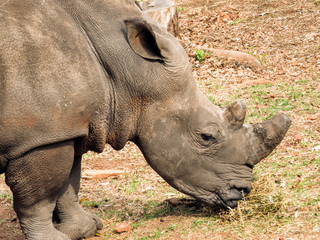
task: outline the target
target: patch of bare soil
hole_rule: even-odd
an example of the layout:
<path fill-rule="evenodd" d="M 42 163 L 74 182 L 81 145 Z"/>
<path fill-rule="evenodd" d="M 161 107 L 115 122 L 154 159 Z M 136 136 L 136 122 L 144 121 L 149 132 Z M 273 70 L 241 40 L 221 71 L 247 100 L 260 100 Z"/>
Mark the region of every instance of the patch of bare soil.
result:
<path fill-rule="evenodd" d="M 179 1 L 182 6 L 186 4 L 193 10 L 180 12 L 181 33 L 180 39 L 190 57 L 194 56 L 195 45 L 220 49 L 241 51 L 257 56 L 264 66 L 265 70 L 262 74 L 256 74 L 251 72 L 234 62 L 222 61 L 212 56 L 208 56 L 208 61 L 204 64 L 197 63 L 195 57 L 191 58 L 191 64 L 196 67 L 194 74 L 197 78 L 208 78 L 208 76 L 216 76 L 221 71 L 228 74 L 222 78 L 228 78 L 225 84 L 238 84 L 249 78 L 259 78 L 274 81 L 293 81 L 299 78 L 310 77 L 310 73 L 315 77 L 319 71 L 320 28 L 319 6 L 310 0 L 288 1 L 270 1 L 245 0 L 243 1 L 187 1 L 189 2 Z"/>
<path fill-rule="evenodd" d="M 1 179 L 0 177 L 0 240 L 20 240 L 24 239 L 23 235 L 20 229 L 20 228 L 15 212 L 13 211 L 11 198 L 10 196 L 11 194 L 9 189 L 5 184 L 3 176 Z"/>

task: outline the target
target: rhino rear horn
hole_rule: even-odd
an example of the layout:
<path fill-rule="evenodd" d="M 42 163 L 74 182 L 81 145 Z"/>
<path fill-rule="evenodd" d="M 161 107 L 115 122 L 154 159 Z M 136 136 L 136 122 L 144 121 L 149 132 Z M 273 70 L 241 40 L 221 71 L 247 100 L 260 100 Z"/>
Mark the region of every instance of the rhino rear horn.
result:
<path fill-rule="evenodd" d="M 169 42 L 165 37 L 155 31 L 150 24 L 143 19 L 131 19 L 129 20 L 125 20 L 125 24 L 127 29 L 127 37 L 130 45 L 133 50 L 139 55 L 144 58 L 154 60 L 162 60 L 167 57 L 170 53 L 170 46 Z"/>
<path fill-rule="evenodd" d="M 223 110 L 224 110 L 223 114 L 225 118 L 228 122 L 231 129 L 236 130 L 242 127 L 245 119 L 246 113 L 246 104 L 242 101 L 236 101 L 226 106 Z"/>

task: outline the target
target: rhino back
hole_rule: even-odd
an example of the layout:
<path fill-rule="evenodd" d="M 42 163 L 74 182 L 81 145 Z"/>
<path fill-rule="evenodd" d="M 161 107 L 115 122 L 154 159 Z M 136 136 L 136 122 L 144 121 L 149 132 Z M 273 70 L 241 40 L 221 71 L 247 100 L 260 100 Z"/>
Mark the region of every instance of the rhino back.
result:
<path fill-rule="evenodd" d="M 12 0 L 1 3 L 0 16 L 0 158 L 14 158 L 35 147 L 69 139 L 88 136 L 89 132 L 89 124 L 93 121 L 98 121 L 103 118 L 104 106 L 107 101 L 108 90 L 105 72 L 96 57 L 85 36 L 75 22 L 60 6 L 52 1 L 26 1 Z"/>

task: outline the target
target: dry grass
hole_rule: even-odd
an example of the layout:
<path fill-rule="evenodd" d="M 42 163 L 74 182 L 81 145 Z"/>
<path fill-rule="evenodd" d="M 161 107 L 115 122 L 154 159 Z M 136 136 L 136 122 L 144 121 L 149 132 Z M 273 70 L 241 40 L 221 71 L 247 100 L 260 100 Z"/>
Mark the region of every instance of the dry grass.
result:
<path fill-rule="evenodd" d="M 266 177 L 261 178 L 253 184 L 253 188 L 250 194 L 241 201 L 240 201 L 236 209 L 230 209 L 222 215 L 222 218 L 232 221 L 240 221 L 244 225 L 244 221 L 249 220 L 253 218 L 260 218 L 266 216 L 275 216 L 282 209 L 288 206 L 289 203 L 284 200 L 288 198 L 286 198 L 285 193 L 278 189 L 278 186 L 271 181 Z"/>

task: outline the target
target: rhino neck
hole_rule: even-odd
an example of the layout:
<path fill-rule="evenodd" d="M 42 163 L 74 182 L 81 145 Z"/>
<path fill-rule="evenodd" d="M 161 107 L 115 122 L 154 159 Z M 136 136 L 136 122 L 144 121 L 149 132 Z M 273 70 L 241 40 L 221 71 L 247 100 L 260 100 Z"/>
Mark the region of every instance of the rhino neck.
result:
<path fill-rule="evenodd" d="M 155 102 L 165 102 L 167 98 L 184 90 L 192 73 L 188 71 L 187 75 L 178 81 L 179 73 L 184 72 L 189 65 L 187 61 L 179 61 L 175 58 L 167 60 L 165 65 L 160 61 L 155 61 L 146 59 L 136 54 L 132 49 L 128 42 L 125 23 L 125 20 L 129 18 L 144 18 L 143 14 L 133 1 L 124 0 L 122 1 L 112 1 L 98 0 L 94 1 L 74 0 L 58 0 L 75 21 L 80 31 L 87 40 L 98 61 L 105 72 L 107 84 L 110 91 L 110 105 L 106 107 L 107 120 L 106 124 L 107 128 L 106 141 L 115 149 L 121 149 L 127 141 L 134 140 L 138 136 L 143 114 Z M 182 56 L 186 59 L 185 53 L 178 43 L 174 43 L 173 49 L 179 48 L 178 53 L 171 56 Z M 162 79 L 166 79 L 170 82 L 163 82 Z"/>
<path fill-rule="evenodd" d="M 138 106 L 142 101 L 135 96 L 137 91 L 133 89 L 132 84 L 134 77 L 130 70 L 136 63 L 134 60 L 129 62 L 128 59 L 134 59 L 131 49 L 127 42 L 123 32 L 125 28 L 124 23 L 125 16 L 133 17 L 141 13 L 135 4 L 128 1 L 104 1 L 98 0 L 94 1 L 72 0 L 57 0 L 63 8 L 74 20 L 78 28 L 78 32 L 87 40 L 88 44 L 105 74 L 105 84 L 104 94 L 107 101 L 98 111 L 96 118 L 91 122 L 90 129 L 91 136 L 87 145 L 92 149 L 99 152 L 106 142 L 116 149 L 121 149 L 127 141 L 133 139 L 135 135 L 135 130 L 140 109 Z"/>

